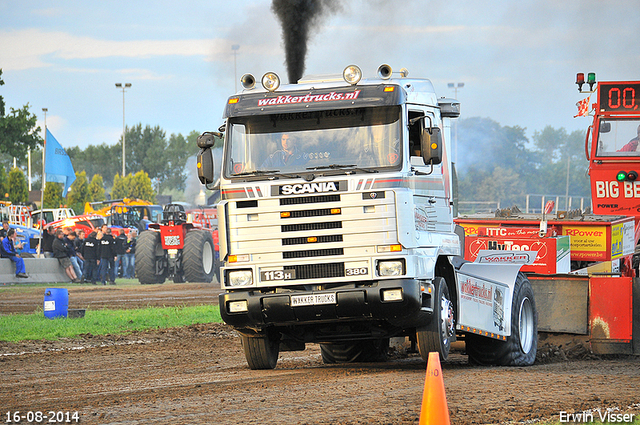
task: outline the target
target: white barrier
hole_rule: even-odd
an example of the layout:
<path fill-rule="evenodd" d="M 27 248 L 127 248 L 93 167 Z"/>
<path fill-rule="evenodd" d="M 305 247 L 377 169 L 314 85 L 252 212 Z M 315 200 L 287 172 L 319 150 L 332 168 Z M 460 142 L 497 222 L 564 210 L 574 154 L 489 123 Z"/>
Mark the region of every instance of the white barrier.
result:
<path fill-rule="evenodd" d="M 0 284 L 13 283 L 69 283 L 70 281 L 57 259 L 51 258 L 24 258 L 25 265 L 28 278 L 19 278 L 15 276 L 15 265 L 10 259 L 4 258 L 0 258 Z"/>

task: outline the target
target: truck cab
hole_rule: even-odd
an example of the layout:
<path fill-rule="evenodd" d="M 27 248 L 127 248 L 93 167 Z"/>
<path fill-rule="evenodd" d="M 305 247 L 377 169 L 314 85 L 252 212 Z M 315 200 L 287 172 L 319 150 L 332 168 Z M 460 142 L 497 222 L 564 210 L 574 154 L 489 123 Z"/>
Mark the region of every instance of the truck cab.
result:
<path fill-rule="evenodd" d="M 459 320 L 458 270 L 462 267 L 460 238 L 453 222 L 454 179 L 450 157 L 450 122 L 460 114 L 457 100 L 438 98 L 429 79 L 408 78 L 406 69 L 395 74 L 386 64 L 378 69 L 378 78 L 361 79 L 362 73 L 355 65 L 345 68 L 342 76 L 309 77 L 281 88 L 276 74 L 268 73 L 262 78 L 264 90 L 255 88 L 253 76 L 242 77 L 245 90 L 229 98 L 224 113 L 224 153 L 219 182 L 222 198 L 218 206 L 220 256 L 225 262 L 221 270 L 220 308 L 223 319 L 241 333 L 247 362 L 254 369 L 274 368 L 279 350 L 302 350 L 306 343 L 320 343 L 323 360 L 327 363 L 385 358 L 390 337 L 408 336 L 416 343 L 425 361 L 429 351 L 438 351 L 445 360 L 462 324 Z M 204 133 L 199 139 L 198 174 L 201 182 L 216 188 L 211 148 L 218 133 Z M 495 340 L 509 335 L 496 326 Z"/>

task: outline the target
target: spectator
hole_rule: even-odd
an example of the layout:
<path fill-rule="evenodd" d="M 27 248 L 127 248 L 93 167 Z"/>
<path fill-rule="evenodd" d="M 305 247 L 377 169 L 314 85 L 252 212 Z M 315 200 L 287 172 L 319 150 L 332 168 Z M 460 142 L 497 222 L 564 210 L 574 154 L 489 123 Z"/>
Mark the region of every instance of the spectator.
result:
<path fill-rule="evenodd" d="M 98 278 L 99 242 L 96 237 L 98 232 L 94 231 L 89 234 L 89 236 L 84 239 L 81 250 L 84 260 L 84 268 L 83 273 L 85 282 L 91 282 L 91 284 L 95 285 Z"/>
<path fill-rule="evenodd" d="M 9 222 L 5 220 L 2 224 L 2 228 L 0 230 L 0 240 L 3 240 L 7 235 L 8 230 L 10 229 Z"/>
<path fill-rule="evenodd" d="M 42 251 L 45 258 L 53 258 L 53 250 L 52 245 L 55 239 L 55 235 L 53 227 L 51 225 L 47 225 L 44 229 L 42 236 Z"/>
<path fill-rule="evenodd" d="M 77 236 L 75 240 L 74 241 L 74 246 L 76 253 L 78 262 L 81 270 L 84 270 L 84 257 L 82 253 L 82 246 L 85 238 L 85 234 L 84 230 L 80 229 L 76 231 Z"/>
<path fill-rule="evenodd" d="M 116 275 L 124 277 L 125 273 L 124 257 L 126 253 L 127 249 L 127 237 L 124 232 L 124 229 L 122 229 L 115 239 L 115 252 L 117 256 L 115 265 L 116 269 Z"/>
<path fill-rule="evenodd" d="M 73 266 L 76 277 L 77 275 L 77 280 L 82 283 L 82 268 L 78 259 L 75 247 L 76 234 L 74 230 L 70 230 L 68 234 L 63 239 L 67 248 L 69 258 Z"/>
<path fill-rule="evenodd" d="M 55 238 L 52 245 L 53 251 L 53 257 L 58 259 L 59 262 L 72 282 L 78 282 L 73 265 L 70 260 L 68 251 L 67 246 L 64 241 L 64 233 L 62 229 L 58 229 L 55 234 Z"/>
<path fill-rule="evenodd" d="M 135 276 L 135 250 L 137 238 L 137 232 L 135 229 L 131 229 L 127 237 L 127 249 L 124 257 L 125 261 L 125 277 L 133 279 Z"/>
<path fill-rule="evenodd" d="M 16 251 L 15 243 L 17 236 L 15 229 L 11 228 L 7 230 L 6 237 L 2 240 L 1 245 L 2 245 L 1 256 L 4 258 L 8 258 L 15 263 L 16 267 L 16 277 L 21 278 L 26 278 L 30 277 L 26 274 L 26 272 L 24 261 Z"/>
<path fill-rule="evenodd" d="M 100 240 L 100 259 L 99 270 L 100 280 L 104 286 L 108 280 L 111 285 L 115 285 L 116 272 L 115 267 L 115 260 L 116 256 L 115 251 L 115 240 L 111 234 L 111 229 L 107 228 L 105 233 Z"/>

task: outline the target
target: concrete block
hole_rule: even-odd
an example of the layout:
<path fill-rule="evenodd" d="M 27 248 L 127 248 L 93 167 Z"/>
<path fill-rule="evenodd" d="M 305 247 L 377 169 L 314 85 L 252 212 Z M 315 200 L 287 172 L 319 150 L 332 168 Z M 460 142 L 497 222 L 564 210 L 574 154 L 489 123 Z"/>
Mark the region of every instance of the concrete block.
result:
<path fill-rule="evenodd" d="M 11 260 L 4 258 L 0 258 L 0 284 L 13 283 L 69 283 L 70 281 L 57 259 L 49 258 L 24 258 L 26 271 L 30 278 L 17 278 L 15 275 L 15 265 Z"/>

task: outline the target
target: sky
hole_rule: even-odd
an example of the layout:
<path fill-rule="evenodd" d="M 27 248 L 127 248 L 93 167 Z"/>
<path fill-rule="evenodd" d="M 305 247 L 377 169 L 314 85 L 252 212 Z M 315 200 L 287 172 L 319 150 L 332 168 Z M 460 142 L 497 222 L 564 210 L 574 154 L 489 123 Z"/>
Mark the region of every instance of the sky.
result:
<path fill-rule="evenodd" d="M 118 143 L 123 129 L 123 94 L 115 83 L 131 83 L 124 96 L 124 116 L 126 125 L 160 126 L 169 135 L 216 130 L 222 123 L 222 111 L 228 97 L 234 93 L 242 75 L 249 72 L 259 79 L 265 72 L 274 71 L 287 81 L 285 58 L 280 25 L 271 8 L 271 0 L 95 1 L 0 0 L 0 64 L 5 84 L 0 89 L 8 108 L 19 108 L 28 103 L 44 129 L 43 108 L 47 108 L 46 125 L 63 147 Z M 587 129 L 589 118 L 572 118 L 577 113 L 576 102 L 586 97 L 578 93 L 575 81 L 576 72 L 595 72 L 598 80 L 640 80 L 640 1 L 636 0 L 510 0 L 439 1 L 324 0 L 335 6 L 318 21 L 309 39 L 305 74 L 339 74 L 347 65 L 358 64 L 366 76 L 375 76 L 378 66 L 386 62 L 395 70 L 407 68 L 411 77 L 430 78 L 439 97 L 455 97 L 460 100 L 462 117 L 488 117 L 502 125 L 524 127 L 529 138 L 548 125 L 570 131 Z M 465 83 L 457 92 L 448 87 L 448 83 Z"/>

